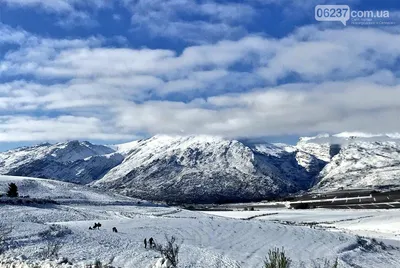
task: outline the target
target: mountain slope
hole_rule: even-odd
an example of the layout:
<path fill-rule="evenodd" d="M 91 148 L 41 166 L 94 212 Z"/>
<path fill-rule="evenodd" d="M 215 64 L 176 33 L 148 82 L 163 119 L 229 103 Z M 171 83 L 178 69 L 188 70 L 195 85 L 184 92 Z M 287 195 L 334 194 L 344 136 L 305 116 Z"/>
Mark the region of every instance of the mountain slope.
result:
<path fill-rule="evenodd" d="M 400 134 L 379 134 L 353 133 L 346 132 L 333 135 L 324 134 L 312 137 L 301 138 L 299 142 L 296 146 L 301 151 L 307 151 L 326 163 L 315 178 L 316 184 L 312 189 L 320 191 L 328 191 L 342 189 L 381 187 L 400 186 Z"/>
<path fill-rule="evenodd" d="M 73 141 L 55 144 L 43 144 L 31 147 L 26 147 L 0 153 L 0 174 L 48 178 L 83 184 L 91 183 L 97 187 L 145 199 L 184 202 L 217 202 L 258 200 L 304 190 L 330 191 L 345 188 L 385 187 L 400 186 L 400 135 L 396 134 L 377 135 L 357 133 L 342 133 L 334 135 L 325 134 L 314 137 L 301 138 L 296 146 L 281 144 L 271 144 L 258 140 L 232 140 L 211 136 L 155 136 L 151 138 L 107 147 L 86 142 Z"/>
<path fill-rule="evenodd" d="M 274 150 L 275 154 L 271 154 L 238 141 L 209 136 L 190 136 L 186 137 L 172 136 L 157 136 L 131 144 L 129 149 L 124 146 L 124 151 L 129 151 L 123 163 L 109 171 L 103 178 L 93 183 L 94 186 L 117 191 L 135 197 L 139 196 L 145 199 L 184 202 L 214 202 L 256 200 L 292 192 L 304 187 L 304 178 L 307 178 L 307 173 L 295 160 L 289 161 L 289 153 L 274 145 L 270 145 Z M 287 172 L 281 168 L 286 165 L 288 169 Z M 296 170 L 290 177 L 286 175 Z"/>
<path fill-rule="evenodd" d="M 25 147 L 0 153 L 0 174 L 6 175 L 25 176 L 56 179 L 63 181 L 85 184 L 100 178 L 109 170 L 119 164 L 123 161 L 123 156 L 114 152 L 114 150 L 105 146 L 98 145 L 94 145 L 88 142 L 70 141 L 71 142 L 59 143 L 52 145 L 47 143 L 31 147 Z"/>
<path fill-rule="evenodd" d="M 315 188 L 327 191 L 342 188 L 346 189 L 351 188 L 381 187 L 400 186 L 400 144 L 392 141 L 380 142 L 375 142 L 355 141 L 343 147 L 340 151 L 324 169 L 319 173 L 319 182 Z"/>

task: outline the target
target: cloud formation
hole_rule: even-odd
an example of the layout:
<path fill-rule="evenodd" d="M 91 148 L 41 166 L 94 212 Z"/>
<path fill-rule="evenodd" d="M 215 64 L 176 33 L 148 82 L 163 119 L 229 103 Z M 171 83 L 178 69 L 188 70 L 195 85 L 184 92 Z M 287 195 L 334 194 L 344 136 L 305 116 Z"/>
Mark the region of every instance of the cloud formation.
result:
<path fill-rule="evenodd" d="M 398 28 L 322 28 L 316 25 L 304 26 L 281 38 L 247 34 L 240 38 L 188 45 L 180 51 L 167 48 L 125 47 L 111 46 L 108 38 L 97 35 L 84 38 L 69 38 L 45 37 L 0 23 L 0 141 L 16 141 L 82 139 L 121 140 L 140 134 L 151 135 L 160 133 L 173 134 L 212 134 L 233 137 L 253 137 L 273 135 L 306 135 L 317 132 L 363 131 L 372 133 L 400 132 L 396 119 L 400 111 L 400 94 L 399 71 L 400 53 Z M 231 26 L 256 12 L 245 5 L 201 4 L 184 0 L 163 2 L 162 14 L 153 14 L 158 18 L 180 22 L 182 14 L 197 8 L 195 16 L 212 16 L 218 18 L 217 22 Z M 47 5 L 54 12 L 68 12 L 80 5 L 76 1 L 58 1 Z M 125 5 L 132 4 L 141 7 L 135 11 L 144 16 L 157 2 L 125 1 Z M 48 3 L 31 0 L 24 5 L 45 5 Z M 7 0 L 9 5 L 23 5 L 17 1 Z"/>
<path fill-rule="evenodd" d="M 196 43 L 201 43 L 228 38 L 237 38 L 243 36 L 247 33 L 245 25 L 257 12 L 250 4 L 245 2 L 239 3 L 212 1 L 172 0 L 154 0 L 150 1 L 144 0 L 124 0 L 125 7 L 129 9 L 131 13 L 131 22 L 134 29 L 145 30 L 149 31 L 152 36 L 166 36 L 172 38 L 177 38 Z"/>

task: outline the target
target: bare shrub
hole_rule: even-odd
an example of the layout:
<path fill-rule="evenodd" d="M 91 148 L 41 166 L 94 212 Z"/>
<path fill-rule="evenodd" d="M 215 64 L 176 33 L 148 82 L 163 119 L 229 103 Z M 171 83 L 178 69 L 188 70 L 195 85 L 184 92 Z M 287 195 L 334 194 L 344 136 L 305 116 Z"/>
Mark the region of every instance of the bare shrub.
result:
<path fill-rule="evenodd" d="M 8 245 L 10 241 L 10 236 L 13 230 L 13 226 L 12 225 L 8 225 L 4 223 L 0 223 L 0 254 L 4 253 L 8 248 Z"/>
<path fill-rule="evenodd" d="M 58 258 L 59 254 L 59 252 L 61 249 L 63 245 L 63 241 L 62 241 L 58 239 L 48 239 L 50 240 L 46 240 L 46 246 L 42 253 L 42 256 L 45 258 Z"/>
<path fill-rule="evenodd" d="M 340 267 L 338 265 L 338 260 L 336 257 L 335 261 L 332 262 L 327 259 L 324 259 L 323 263 L 319 263 L 315 261 L 313 263 L 313 268 L 336 268 Z"/>
<path fill-rule="evenodd" d="M 61 260 L 56 264 L 60 265 L 64 264 L 71 265 L 72 265 L 72 264 L 71 260 L 70 262 L 68 258 L 64 257 L 65 258 L 61 258 L 63 259 Z"/>
<path fill-rule="evenodd" d="M 39 234 L 39 238 L 40 237 L 44 240 L 46 244 L 45 247 L 41 253 L 42 258 L 58 258 L 59 254 L 60 251 L 64 244 L 64 237 L 72 232 L 71 231 L 71 230 L 65 227 L 57 225 L 51 225 L 49 229 L 40 233 Z"/>
<path fill-rule="evenodd" d="M 113 268 L 115 267 L 111 266 L 111 264 L 104 264 L 99 260 L 98 259 L 92 264 L 86 265 L 86 268 Z"/>
<path fill-rule="evenodd" d="M 94 268 L 102 268 L 103 266 L 103 265 L 100 260 L 96 260 L 94 264 Z"/>
<path fill-rule="evenodd" d="M 385 250 L 392 249 L 398 249 L 398 248 L 388 245 L 387 245 L 381 241 L 378 241 L 374 238 L 371 239 L 359 236 L 356 236 L 357 240 L 357 243 L 358 247 L 365 251 L 375 252 Z"/>
<path fill-rule="evenodd" d="M 181 246 L 176 243 L 176 238 L 173 236 L 169 237 L 165 236 L 166 241 L 166 245 L 159 244 L 157 243 L 153 249 L 161 254 L 164 258 L 170 262 L 173 268 L 177 268 L 178 266 L 179 258 L 178 258 L 180 247 Z"/>

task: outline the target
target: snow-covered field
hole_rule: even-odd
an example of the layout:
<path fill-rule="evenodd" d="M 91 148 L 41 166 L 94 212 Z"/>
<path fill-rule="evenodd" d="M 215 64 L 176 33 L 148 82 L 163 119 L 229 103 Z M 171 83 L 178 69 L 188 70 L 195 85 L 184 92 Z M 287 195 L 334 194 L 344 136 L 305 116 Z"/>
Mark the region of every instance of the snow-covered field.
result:
<path fill-rule="evenodd" d="M 400 244 L 400 209 L 392 209 L 388 210 L 384 209 L 330 209 L 297 210 L 280 208 L 269 208 L 252 211 L 204 211 L 204 213 L 237 219 L 247 219 L 276 222 L 288 224 L 303 225 L 308 226 L 312 223 L 317 228 L 343 232 L 358 235 L 382 239 L 399 240 Z"/>
<path fill-rule="evenodd" d="M 155 206 L 149 203 L 142 203 L 137 206 L 135 202 L 119 204 L 117 200 L 126 201 L 123 197 L 95 192 L 91 189 L 78 186 L 73 190 L 69 184 L 60 184 L 43 180 L 28 179 L 36 181 L 38 190 L 29 192 L 29 196 L 48 196 L 49 192 L 45 191 L 48 184 L 54 186 L 50 192 L 58 193 L 52 197 L 69 195 L 69 200 L 84 197 L 88 202 L 70 202 L 57 205 L 31 206 L 0 205 L 0 222 L 14 226 L 12 247 L 4 254 L 3 258 L 17 258 L 31 260 L 39 260 L 47 242 L 38 234 L 49 229 L 53 224 L 57 225 L 64 246 L 60 249 L 60 256 L 68 258 L 77 267 L 81 267 L 98 259 L 106 263 L 112 260 L 112 265 L 117 267 L 142 268 L 150 267 L 159 257 L 158 253 L 144 248 L 142 239 L 152 237 L 158 242 L 163 243 L 165 235 L 175 235 L 181 244 L 180 259 L 181 267 L 235 267 L 250 268 L 261 267 L 268 250 L 277 247 L 284 247 L 288 255 L 293 261 L 293 267 L 313 267 L 314 262 L 323 263 L 325 259 L 332 260 L 339 258 L 339 267 L 400 267 L 400 244 L 397 240 L 396 233 L 400 211 L 394 210 L 381 211 L 319 210 L 302 211 L 279 209 L 270 209 L 263 211 L 206 212 L 208 213 L 186 211 L 178 208 Z M 383 247 L 377 243 L 362 245 L 357 237 L 349 232 L 359 228 L 364 230 L 366 235 L 373 231 L 379 231 L 380 226 L 393 236 L 386 236 L 385 243 L 389 247 Z M 4 191 L 4 185 L 15 178 L 0 177 L 0 191 Z M 316 229 L 306 226 L 300 226 L 301 222 L 320 222 Z M 99 230 L 88 230 L 97 221 L 103 225 Z M 287 221 L 299 223 L 299 225 L 282 224 L 276 221 Z M 345 233 L 328 225 L 350 231 Z M 116 227 L 119 233 L 112 233 L 112 227 Z M 249 220 L 245 219 L 255 215 L 262 215 Z M 24 179 L 20 178 L 18 183 L 24 183 Z M 24 195 L 22 186 L 19 194 Z"/>

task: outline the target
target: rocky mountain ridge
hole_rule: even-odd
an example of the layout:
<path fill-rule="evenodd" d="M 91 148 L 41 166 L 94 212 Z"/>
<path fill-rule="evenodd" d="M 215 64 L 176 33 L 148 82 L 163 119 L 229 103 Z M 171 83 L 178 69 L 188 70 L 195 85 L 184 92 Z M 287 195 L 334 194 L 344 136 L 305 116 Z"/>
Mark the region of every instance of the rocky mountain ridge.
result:
<path fill-rule="evenodd" d="M 30 147 L 24 147 L 0 153 L 0 174 L 5 175 L 24 176 L 42 178 L 55 179 L 63 181 L 85 184 L 102 177 L 107 171 L 121 163 L 125 157 L 106 146 L 90 144 L 90 142 L 71 141 L 54 144 L 45 143 Z"/>
<path fill-rule="evenodd" d="M 83 184 L 114 191 L 138 198 L 176 202 L 225 202 L 259 200 L 310 189 L 318 191 L 328 191 L 342 188 L 387 187 L 399 185 L 400 163 L 400 135 L 372 135 L 349 133 L 342 133 L 334 135 L 325 134 L 314 137 L 301 138 L 295 146 L 284 144 L 275 144 L 251 140 L 231 140 L 220 137 L 203 135 L 191 136 L 176 136 L 158 135 L 150 138 L 112 146 L 94 145 L 88 142 L 75 141 L 53 144 L 43 144 L 31 147 L 25 147 L 0 153 L 0 174 L 48 178 Z"/>

